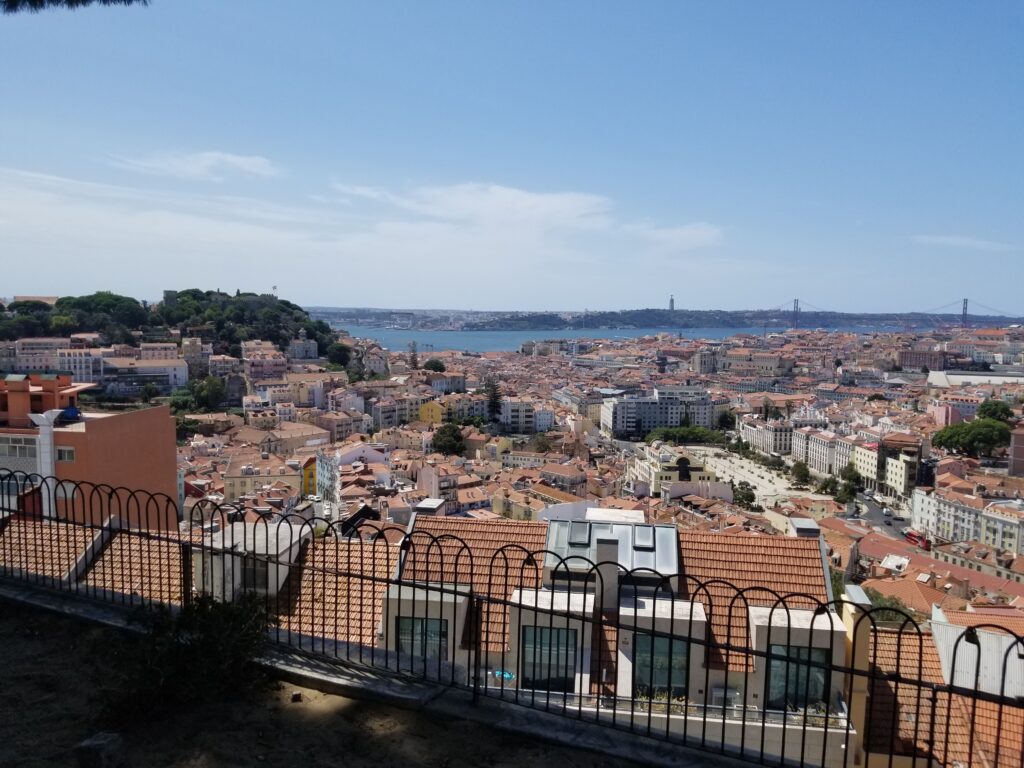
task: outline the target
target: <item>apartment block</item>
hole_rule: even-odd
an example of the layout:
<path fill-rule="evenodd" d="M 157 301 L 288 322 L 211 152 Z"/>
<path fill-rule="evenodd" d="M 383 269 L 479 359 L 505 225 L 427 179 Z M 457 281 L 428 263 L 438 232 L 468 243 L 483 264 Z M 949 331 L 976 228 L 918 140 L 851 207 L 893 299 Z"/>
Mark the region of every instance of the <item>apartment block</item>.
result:
<path fill-rule="evenodd" d="M 601 409 L 601 429 L 605 434 L 621 438 L 642 438 L 655 429 L 665 427 L 676 427 L 686 424 L 711 428 L 714 409 L 710 395 L 703 387 L 693 384 L 657 388 L 651 396 L 613 398 L 603 402 Z"/>
<path fill-rule="evenodd" d="M 754 449 L 766 454 L 775 455 L 786 455 L 790 453 L 793 445 L 793 427 L 791 422 L 784 420 L 767 420 L 749 417 L 739 420 L 738 429 L 740 438 Z"/>
<path fill-rule="evenodd" d="M 209 374 L 212 376 L 223 377 L 241 372 L 242 368 L 242 364 L 239 359 L 228 355 L 211 355 L 208 362 L 209 368 Z"/>
<path fill-rule="evenodd" d="M 164 359 L 114 358 L 103 358 L 103 382 L 107 392 L 120 395 L 137 396 L 147 384 L 152 384 L 160 393 L 168 394 L 187 385 L 189 373 L 187 364 L 182 358 Z"/>
<path fill-rule="evenodd" d="M 140 344 L 138 357 L 142 360 L 176 360 L 179 356 L 179 349 L 177 344 L 169 342 L 144 342 Z"/>
<path fill-rule="evenodd" d="M 73 382 L 69 375 L 37 375 L 9 375 L 0 382 L 0 470 L 25 473 L 112 488 L 142 488 L 163 498 L 160 503 L 130 507 L 126 496 L 74 492 L 73 486 L 58 486 L 55 495 L 59 510 L 45 508 L 52 502 L 49 494 L 40 494 L 44 514 L 61 513 L 98 524 L 111 514 L 131 515 L 133 524 L 164 529 L 177 525 L 179 497 L 174 420 L 166 406 L 115 413 L 82 413 L 78 408 L 78 394 L 96 385 Z"/>
<path fill-rule="evenodd" d="M 58 351 L 64 349 L 70 349 L 71 343 L 70 338 L 56 338 L 40 337 L 19 339 L 15 343 L 15 360 L 14 371 L 21 373 L 44 372 L 55 372 L 59 370 Z"/>
<path fill-rule="evenodd" d="M 296 338 L 292 339 L 289 343 L 287 350 L 287 358 L 294 360 L 313 360 L 318 359 L 319 355 L 318 345 L 315 339 L 308 339 L 305 329 L 300 329 Z"/>
<path fill-rule="evenodd" d="M 522 397 L 505 397 L 502 401 L 501 405 L 500 422 L 511 432 L 517 434 L 531 434 L 537 431 L 535 405 L 533 399 Z"/>

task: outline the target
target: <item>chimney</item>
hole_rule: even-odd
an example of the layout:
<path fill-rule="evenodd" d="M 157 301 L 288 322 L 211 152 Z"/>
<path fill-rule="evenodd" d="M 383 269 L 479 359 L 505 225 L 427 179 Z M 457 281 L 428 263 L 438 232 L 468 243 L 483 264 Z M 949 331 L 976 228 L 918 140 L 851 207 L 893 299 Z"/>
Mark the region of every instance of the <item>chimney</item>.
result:
<path fill-rule="evenodd" d="M 596 541 L 597 581 L 595 585 L 595 613 L 605 617 L 618 615 L 619 592 L 618 538 L 601 538 Z"/>

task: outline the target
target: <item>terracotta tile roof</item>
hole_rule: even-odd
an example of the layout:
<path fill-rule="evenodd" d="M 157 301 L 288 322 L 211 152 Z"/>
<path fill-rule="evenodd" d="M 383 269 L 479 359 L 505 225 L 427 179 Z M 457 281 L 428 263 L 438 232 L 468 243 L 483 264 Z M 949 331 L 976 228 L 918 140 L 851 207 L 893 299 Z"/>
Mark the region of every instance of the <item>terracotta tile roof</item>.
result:
<path fill-rule="evenodd" d="M 386 592 L 398 561 L 398 548 L 381 539 L 374 542 L 357 539 L 318 538 L 307 545 L 278 596 L 278 607 L 281 631 L 316 637 L 370 645 L 375 644 Z"/>
<path fill-rule="evenodd" d="M 957 763 L 1001 767 L 1019 766 L 1024 749 L 1024 709 L 1018 706 L 1004 705 L 938 692 L 933 714 L 930 692 L 925 688 L 908 683 L 876 679 L 871 682 L 871 700 L 868 709 L 870 720 L 865 736 L 865 747 L 870 752 L 931 759 L 946 765 Z M 873 631 L 869 658 L 875 673 L 892 674 L 940 685 L 944 683 L 940 660 L 931 636 L 883 629 Z"/>
<path fill-rule="evenodd" d="M 0 572 L 11 569 L 24 571 L 44 577 L 60 579 L 69 571 L 88 544 L 95 536 L 98 529 L 84 526 L 20 516 L 15 516 L 0 522 Z"/>
<path fill-rule="evenodd" d="M 180 545 L 174 541 L 146 537 L 138 532 L 116 534 L 94 562 L 81 582 L 87 590 L 105 590 L 126 595 L 137 595 L 147 600 L 180 605 L 182 598 L 182 563 Z"/>
<path fill-rule="evenodd" d="M 746 605 L 774 606 L 780 596 L 801 595 L 784 601 L 789 608 L 810 610 L 827 601 L 826 579 L 818 540 L 769 536 L 731 536 L 686 530 L 679 533 L 681 561 L 680 570 L 685 576 L 681 584 L 682 596 L 705 603 L 713 642 L 749 646 L 749 632 Z M 709 666 L 743 671 L 750 668 L 752 659 L 737 652 L 727 653 L 714 646 L 708 648 Z M 742 597 L 738 597 L 739 590 L 747 590 Z"/>
<path fill-rule="evenodd" d="M 933 758 L 946 765 L 956 761 L 968 762 L 969 731 L 957 712 L 951 712 L 949 696 L 940 694 L 933 709 L 929 690 L 907 683 L 873 679 L 870 687 L 869 720 L 865 735 L 865 750 L 878 754 Z M 877 628 L 872 634 L 869 656 L 873 674 L 897 674 L 927 683 L 943 683 L 941 665 L 931 636 Z"/>
<path fill-rule="evenodd" d="M 897 578 L 871 579 L 864 580 L 861 585 L 865 589 L 872 589 L 887 597 L 893 597 L 898 599 L 912 611 L 925 615 L 931 615 L 932 604 L 941 604 L 946 607 L 957 609 L 964 607 L 966 601 L 949 594 L 945 591 L 917 581 L 913 576 L 902 576 Z"/>
<path fill-rule="evenodd" d="M 994 627 L 998 626 L 1020 637 L 1024 637 L 1024 613 L 1018 612 L 1003 612 L 1005 615 L 963 611 L 943 610 L 947 620 L 952 624 L 965 627 L 974 627 L 988 624 L 985 628 L 990 631 L 999 632 Z"/>
<path fill-rule="evenodd" d="M 547 523 L 500 520 L 473 520 L 449 517 L 419 517 L 410 538 L 410 545 L 403 564 L 402 579 L 471 585 L 475 592 L 506 601 L 516 588 L 538 588 L 542 574 L 542 558 L 538 557 L 535 565 L 526 563 L 528 554 L 542 551 L 546 545 Z M 491 604 L 481 619 L 480 636 L 485 649 L 500 653 L 507 648 L 507 608 L 499 604 Z"/>

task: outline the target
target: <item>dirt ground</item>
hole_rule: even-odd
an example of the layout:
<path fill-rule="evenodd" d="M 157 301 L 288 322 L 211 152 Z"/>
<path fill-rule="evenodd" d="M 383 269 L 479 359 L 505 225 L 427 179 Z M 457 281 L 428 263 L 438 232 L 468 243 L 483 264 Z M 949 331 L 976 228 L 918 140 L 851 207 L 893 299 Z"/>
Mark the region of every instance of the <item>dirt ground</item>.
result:
<path fill-rule="evenodd" d="M 251 702 L 239 705 L 213 705 L 156 722 L 121 728 L 133 768 L 219 768 L 223 766 L 251 766 L 384 768 L 391 765 L 431 768 L 493 767 L 626 768 L 635 764 L 540 742 L 464 721 L 445 721 L 430 715 L 284 685 Z M 0 766 L 7 768 L 75 767 L 74 745 L 103 729 L 99 688 L 110 671 L 103 657 L 117 631 L 0 600 Z M 303 701 L 292 704 L 291 694 L 300 689 Z"/>

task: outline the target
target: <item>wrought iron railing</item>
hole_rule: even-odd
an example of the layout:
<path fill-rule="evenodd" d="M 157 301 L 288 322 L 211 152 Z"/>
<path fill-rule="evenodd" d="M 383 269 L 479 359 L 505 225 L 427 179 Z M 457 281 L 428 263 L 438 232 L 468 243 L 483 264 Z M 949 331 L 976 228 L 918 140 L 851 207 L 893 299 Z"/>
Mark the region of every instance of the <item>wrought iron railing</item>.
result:
<path fill-rule="evenodd" d="M 299 653 L 471 691 L 474 697 L 505 701 L 697 748 L 771 764 L 850 766 L 869 764 L 1023 766 L 1024 755 L 1024 640 L 995 624 L 966 628 L 944 645 L 910 616 L 839 597 L 828 602 L 810 594 L 789 594 L 643 569 L 626 571 L 616 563 L 570 558 L 522 543 L 481 540 L 466 521 L 466 536 L 433 535 L 415 527 L 369 522 L 355 526 L 292 514 L 257 519 L 234 506 L 199 502 L 181 520 L 174 500 L 137 491 L 0 471 L 0 583 L 24 583 L 90 600 L 127 606 L 187 604 L 200 591 L 228 601 L 244 590 L 260 593 L 275 624 L 273 642 Z"/>

